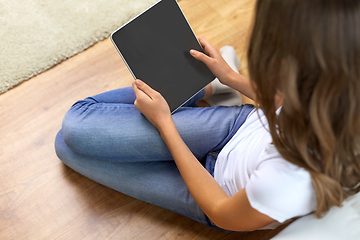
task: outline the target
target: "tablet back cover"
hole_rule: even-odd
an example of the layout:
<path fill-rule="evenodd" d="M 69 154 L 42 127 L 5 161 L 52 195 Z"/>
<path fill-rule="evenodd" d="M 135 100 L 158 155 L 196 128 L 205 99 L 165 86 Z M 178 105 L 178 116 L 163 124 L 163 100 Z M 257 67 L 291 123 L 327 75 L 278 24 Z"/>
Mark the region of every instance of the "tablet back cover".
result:
<path fill-rule="evenodd" d="M 197 60 L 190 55 L 189 50 L 194 49 L 203 52 L 203 51 L 195 35 L 187 21 L 178 4 L 175 0 L 161 0 L 145 11 L 111 34 L 111 38 L 113 42 L 135 79 L 140 79 L 145 82 L 154 89 L 161 93 L 168 103 L 172 112 L 173 112 L 215 78 L 205 64 Z"/>

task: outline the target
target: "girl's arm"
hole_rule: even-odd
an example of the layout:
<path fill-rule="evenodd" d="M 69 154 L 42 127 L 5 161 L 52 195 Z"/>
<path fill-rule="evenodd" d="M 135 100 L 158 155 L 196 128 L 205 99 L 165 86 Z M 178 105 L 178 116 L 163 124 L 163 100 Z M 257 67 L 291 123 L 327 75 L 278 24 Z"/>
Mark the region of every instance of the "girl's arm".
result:
<path fill-rule="evenodd" d="M 167 145 L 189 190 L 191 194 L 204 212 L 218 227 L 229 230 L 238 231 L 243 231 L 254 230 L 265 226 L 274 221 L 274 220 L 252 208 L 249 203 L 246 194 L 245 189 L 243 189 L 231 197 L 228 197 L 221 187 L 193 155 L 181 138 L 175 126 L 171 116 L 169 108 L 164 98 L 157 92 L 141 81 L 137 80 L 132 84 L 137 98 L 134 104 L 159 131 L 163 139 Z"/>
<path fill-rule="evenodd" d="M 230 68 L 217 49 L 209 42 L 203 37 L 197 37 L 205 53 L 206 54 L 202 53 L 195 50 L 191 50 L 190 52 L 193 57 L 205 63 L 215 76 L 224 84 L 232 88 L 237 90 L 246 96 L 253 100 L 255 99 L 255 93 L 253 89 L 249 78 L 243 75 L 237 73 Z"/>

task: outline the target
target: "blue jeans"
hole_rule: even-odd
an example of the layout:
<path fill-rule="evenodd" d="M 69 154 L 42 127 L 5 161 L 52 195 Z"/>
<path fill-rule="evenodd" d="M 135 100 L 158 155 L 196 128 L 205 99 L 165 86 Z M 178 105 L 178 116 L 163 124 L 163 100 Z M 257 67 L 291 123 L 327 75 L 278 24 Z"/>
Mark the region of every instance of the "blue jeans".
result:
<path fill-rule="evenodd" d="M 216 228 L 203 212 L 192 197 L 185 184 L 166 145 L 163 141 L 157 130 L 134 106 L 135 95 L 131 87 L 100 94 L 75 103 L 64 117 L 62 128 L 56 137 L 55 146 L 57 155 L 66 165 L 83 175 L 99 183 L 130 196 L 164 208 L 188 217 L 208 226 Z M 173 114 L 175 124 L 182 138 L 198 160 L 202 163 L 212 175 L 217 154 L 236 132 L 243 123 L 254 106 L 248 105 L 228 107 L 202 108 L 196 107 L 195 103 L 204 97 L 203 89 L 186 104 Z"/>

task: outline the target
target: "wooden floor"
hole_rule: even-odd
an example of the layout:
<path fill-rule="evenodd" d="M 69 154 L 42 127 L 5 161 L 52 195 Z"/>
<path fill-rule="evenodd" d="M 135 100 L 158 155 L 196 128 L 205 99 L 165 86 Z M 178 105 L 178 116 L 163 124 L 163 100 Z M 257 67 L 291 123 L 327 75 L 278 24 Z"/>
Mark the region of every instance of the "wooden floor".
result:
<path fill-rule="evenodd" d="M 76 173 L 62 164 L 55 154 L 54 147 L 54 139 L 57 132 L 61 127 L 62 118 L 71 105 L 77 100 L 109 90 L 130 85 L 132 78 L 110 40 L 106 39 L 87 50 L 71 58 L 9 91 L 0 96 L 0 114 L 1 118 L 0 133 L 0 239 L 150 239 L 268 239 L 278 231 L 258 231 L 247 233 L 229 233 L 211 229 L 179 215 L 134 199 L 100 185 Z M 218 48 L 224 45 L 234 46 L 243 63 L 241 70 L 246 72 L 245 55 L 246 44 L 254 6 L 254 0 L 206 0 L 181 0 L 180 4 L 196 34 L 205 36 Z"/>

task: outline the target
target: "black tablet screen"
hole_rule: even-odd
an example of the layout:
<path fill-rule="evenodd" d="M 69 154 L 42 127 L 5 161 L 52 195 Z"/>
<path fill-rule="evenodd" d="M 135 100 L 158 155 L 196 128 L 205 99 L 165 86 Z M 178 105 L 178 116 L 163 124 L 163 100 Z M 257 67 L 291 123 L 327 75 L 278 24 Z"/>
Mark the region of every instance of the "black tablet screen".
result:
<path fill-rule="evenodd" d="M 203 62 L 194 59 L 189 53 L 190 49 L 202 50 L 193 32 L 183 14 L 180 8 L 175 0 L 161 0 L 150 8 L 117 30 L 112 34 L 111 38 L 133 75 L 135 79 L 140 79 L 162 94 L 167 101 L 172 112 L 194 95 L 214 79 L 213 75 Z"/>

